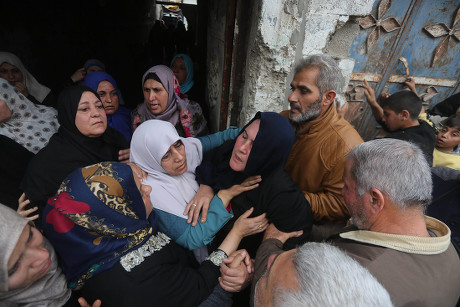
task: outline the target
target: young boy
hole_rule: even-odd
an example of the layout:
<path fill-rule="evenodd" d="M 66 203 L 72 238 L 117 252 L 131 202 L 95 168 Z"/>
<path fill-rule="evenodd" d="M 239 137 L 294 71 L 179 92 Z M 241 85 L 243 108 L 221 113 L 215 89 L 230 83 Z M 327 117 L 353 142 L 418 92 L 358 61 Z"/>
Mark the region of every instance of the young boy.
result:
<path fill-rule="evenodd" d="M 393 94 L 382 102 L 381 105 L 383 112 L 382 121 L 386 126 L 390 132 L 386 137 L 404 140 L 414 143 L 420 147 L 424 153 L 429 164 L 432 165 L 433 159 L 433 152 L 435 145 L 436 137 L 436 133 L 434 128 L 424 121 L 418 120 L 418 116 L 422 108 L 422 102 L 416 94 L 410 91 L 403 90 Z"/>
<path fill-rule="evenodd" d="M 433 153 L 433 166 L 443 166 L 458 170 L 460 171 L 460 154 L 454 152 L 460 144 L 460 117 L 450 116 L 447 120 L 442 128 L 437 135 L 436 146 Z"/>

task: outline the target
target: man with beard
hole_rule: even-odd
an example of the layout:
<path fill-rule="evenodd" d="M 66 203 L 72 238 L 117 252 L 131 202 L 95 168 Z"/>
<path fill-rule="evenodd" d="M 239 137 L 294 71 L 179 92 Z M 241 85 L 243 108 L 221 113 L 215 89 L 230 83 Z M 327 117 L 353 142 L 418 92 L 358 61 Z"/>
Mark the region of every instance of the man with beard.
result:
<path fill-rule="evenodd" d="M 305 196 L 311 205 L 315 221 L 322 223 L 344 221 L 350 216 L 340 192 L 344 184 L 341 178 L 344 167 L 346 154 L 354 147 L 364 141 L 358 133 L 342 116 L 338 114 L 334 103 L 336 92 L 340 86 L 341 72 L 335 60 L 327 55 L 312 55 L 302 60 L 295 69 L 295 74 L 291 84 L 292 92 L 289 97 L 290 110 L 282 111 L 282 115 L 289 119 L 295 131 L 296 137 L 294 145 L 285 166 L 286 170 Z"/>
<path fill-rule="evenodd" d="M 405 141 L 394 139 L 380 139 L 366 142 L 355 147 L 347 156 L 343 176 L 344 186 L 342 193 L 351 215 L 352 225 L 343 229 L 337 234 L 324 238 L 321 231 L 316 231 L 313 240 L 327 242 L 339 248 L 369 271 L 387 290 L 395 306 L 456 306 L 460 293 L 460 260 L 450 240 L 451 234 L 449 229 L 444 223 L 423 214 L 431 199 L 432 181 L 430 168 L 422 152 L 417 146 Z M 315 271 L 302 263 L 306 256 L 299 257 L 302 248 L 285 252 L 282 251 L 283 242 L 299 233 L 282 233 L 270 224 L 264 235 L 264 240 L 257 251 L 254 282 L 258 281 L 255 287 L 255 297 L 260 301 L 266 302 L 267 296 L 271 297 L 271 303 L 276 302 L 277 296 L 286 302 L 288 295 L 300 297 L 308 289 L 304 282 Z M 352 284 L 358 281 L 346 275 L 339 276 Z M 354 306 L 360 305 L 351 303 L 341 305 Z M 362 306 L 378 306 L 374 304 L 365 304 Z M 258 306 L 270 306 L 268 302 Z M 327 225 L 320 225 L 317 230 Z M 330 283 L 336 282 L 331 278 Z M 324 274 L 322 270 L 317 274 Z"/>

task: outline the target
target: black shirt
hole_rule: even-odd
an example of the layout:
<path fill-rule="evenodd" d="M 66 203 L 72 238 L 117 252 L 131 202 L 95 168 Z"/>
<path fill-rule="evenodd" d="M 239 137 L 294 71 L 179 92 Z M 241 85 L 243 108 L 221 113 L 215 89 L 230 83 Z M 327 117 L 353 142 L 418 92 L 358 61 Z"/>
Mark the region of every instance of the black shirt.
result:
<path fill-rule="evenodd" d="M 433 153 L 435 145 L 436 139 L 436 132 L 434 128 L 424 121 L 419 120 L 420 125 L 411 127 L 393 132 L 387 135 L 386 138 L 391 138 L 398 139 L 411 142 L 417 145 L 423 152 L 430 166 L 432 166 L 433 160 Z"/>

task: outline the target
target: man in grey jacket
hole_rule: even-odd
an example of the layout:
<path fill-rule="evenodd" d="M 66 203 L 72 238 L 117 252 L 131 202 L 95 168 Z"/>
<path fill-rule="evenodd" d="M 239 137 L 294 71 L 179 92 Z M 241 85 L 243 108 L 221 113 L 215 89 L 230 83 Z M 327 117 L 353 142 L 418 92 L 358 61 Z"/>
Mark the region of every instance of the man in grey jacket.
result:
<path fill-rule="evenodd" d="M 313 240 L 325 240 L 341 249 L 367 269 L 388 291 L 395 306 L 456 306 L 460 293 L 460 260 L 450 241 L 450 230 L 446 225 L 437 220 L 424 215 L 424 210 L 431 200 L 432 181 L 430 168 L 420 149 L 411 143 L 395 139 L 381 139 L 367 142 L 357 146 L 348 154 L 343 175 L 344 185 L 342 194 L 351 215 L 352 225 L 343 229 L 336 235 L 326 235 L 321 226 L 316 229 Z M 255 291 L 266 284 L 264 278 L 260 276 L 275 258 L 272 254 L 280 254 L 283 242 L 297 233 L 286 234 L 280 232 L 272 226 L 266 231 L 265 240 L 259 248 L 256 260 L 256 271 L 255 282 L 260 278 Z M 279 276 L 268 275 L 274 280 L 275 297 L 285 291 L 296 292 L 302 291 L 299 281 L 306 272 L 292 260 L 296 251 L 290 251 L 284 257 L 286 261 L 284 275 L 291 269 L 295 271 L 294 278 L 290 278 L 288 283 Z"/>

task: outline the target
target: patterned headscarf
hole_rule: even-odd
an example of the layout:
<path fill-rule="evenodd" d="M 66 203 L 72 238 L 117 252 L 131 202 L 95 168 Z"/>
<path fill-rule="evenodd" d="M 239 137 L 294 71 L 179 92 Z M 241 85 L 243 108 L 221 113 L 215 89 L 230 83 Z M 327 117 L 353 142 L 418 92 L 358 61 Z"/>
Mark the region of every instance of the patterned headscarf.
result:
<path fill-rule="evenodd" d="M 177 103 L 177 99 L 174 87 L 174 75 L 171 69 L 164 65 L 158 65 L 153 67 L 146 71 L 142 78 L 142 89 L 144 88 L 144 84 L 146 80 L 146 76 L 150 73 L 154 73 L 157 75 L 166 91 L 168 92 L 168 101 L 165 110 L 160 114 L 156 115 L 152 113 L 146 104 L 145 99 L 143 104 L 139 106 L 138 111 L 142 122 L 146 121 L 150 119 L 157 119 L 170 122 L 174 127 L 179 120 L 179 115 L 180 111 Z"/>
<path fill-rule="evenodd" d="M 11 53 L 7 52 L 0 52 L 0 65 L 5 62 L 15 66 L 20 70 L 23 76 L 23 83 L 27 88 L 29 93 L 33 96 L 40 102 L 44 100 L 51 90 L 47 87 L 39 83 L 35 78 L 25 67 L 20 59 L 15 55 Z"/>
<path fill-rule="evenodd" d="M 11 113 L 11 118 L 0 123 L 0 134 L 8 137 L 21 145 L 30 151 L 36 153 L 41 149 L 46 146 L 54 133 L 58 131 L 59 126 L 57 118 L 57 112 L 54 108 L 38 104 L 34 104 L 29 100 L 13 86 L 9 84 L 7 80 L 0 78 L 0 99 L 4 100 Z"/>
<path fill-rule="evenodd" d="M 186 69 L 186 73 L 187 73 L 185 81 L 180 86 L 181 93 L 185 94 L 193 87 L 194 83 L 193 79 L 194 73 L 193 62 L 189 56 L 185 54 L 177 54 L 172 60 L 170 64 L 170 66 L 172 66 L 176 58 L 183 58 Z"/>
<path fill-rule="evenodd" d="M 127 164 L 103 162 L 94 165 L 79 169 L 71 173 L 63 182 L 56 196 L 49 200 L 44 212 L 43 227 L 47 236 L 55 248 L 61 259 L 62 268 L 72 288 L 77 289 L 81 288 L 86 280 L 97 274 L 113 267 L 121 257 L 144 242 L 151 236 L 156 233 L 156 219 L 154 211 L 147 217 L 144 203 L 134 179 L 131 167 Z"/>

